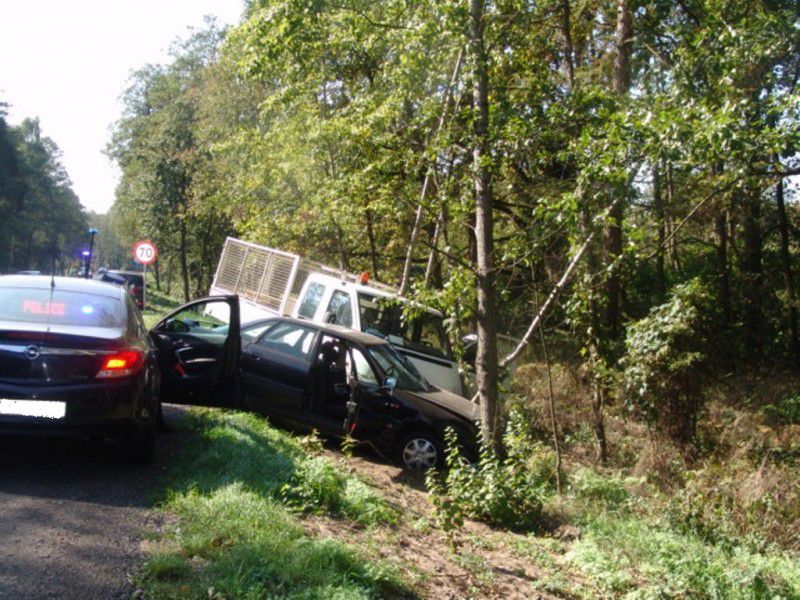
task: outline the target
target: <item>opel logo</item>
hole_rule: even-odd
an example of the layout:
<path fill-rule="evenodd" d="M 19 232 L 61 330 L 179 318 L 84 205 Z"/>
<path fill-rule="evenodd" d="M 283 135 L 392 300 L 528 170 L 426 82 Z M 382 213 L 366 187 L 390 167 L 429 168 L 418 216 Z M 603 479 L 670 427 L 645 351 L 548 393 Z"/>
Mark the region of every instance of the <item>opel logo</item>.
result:
<path fill-rule="evenodd" d="M 27 347 L 24 351 L 25 356 L 32 360 L 37 359 L 41 355 L 41 351 L 39 347 L 34 345 L 32 345 Z"/>

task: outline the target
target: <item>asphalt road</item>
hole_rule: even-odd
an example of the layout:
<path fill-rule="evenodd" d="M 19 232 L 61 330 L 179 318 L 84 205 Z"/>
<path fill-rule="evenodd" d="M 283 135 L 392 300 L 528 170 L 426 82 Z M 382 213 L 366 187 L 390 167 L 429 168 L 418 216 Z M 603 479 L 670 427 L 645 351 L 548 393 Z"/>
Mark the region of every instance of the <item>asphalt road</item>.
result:
<path fill-rule="evenodd" d="M 140 544 L 144 531 L 160 529 L 162 517 L 151 510 L 154 484 L 184 433 L 158 435 L 156 460 L 152 466 L 144 467 L 125 464 L 118 458 L 110 445 L 91 441 L 35 438 L 0 438 L 0 598 L 51 599 L 88 599 L 127 598 L 134 590 L 129 578 L 141 559 Z M 167 422 L 180 418 L 180 408 L 164 407 Z"/>

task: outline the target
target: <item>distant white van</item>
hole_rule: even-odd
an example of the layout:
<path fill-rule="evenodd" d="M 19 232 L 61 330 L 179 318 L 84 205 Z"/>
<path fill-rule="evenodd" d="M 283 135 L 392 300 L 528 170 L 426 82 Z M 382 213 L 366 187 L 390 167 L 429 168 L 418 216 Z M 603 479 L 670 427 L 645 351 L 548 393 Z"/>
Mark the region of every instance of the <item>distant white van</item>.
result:
<path fill-rule="evenodd" d="M 211 294 L 237 294 L 240 298 L 241 322 L 245 323 L 271 316 L 286 315 L 318 322 L 332 322 L 384 338 L 409 359 L 426 379 L 436 386 L 460 395 L 464 395 L 462 380 L 444 326 L 442 313 L 420 305 L 416 317 L 410 320 L 403 318 L 403 307 L 411 301 L 399 296 L 396 288 L 369 280 L 367 274 L 353 275 L 303 258 L 294 254 L 228 237 L 225 243 L 211 288 Z"/>

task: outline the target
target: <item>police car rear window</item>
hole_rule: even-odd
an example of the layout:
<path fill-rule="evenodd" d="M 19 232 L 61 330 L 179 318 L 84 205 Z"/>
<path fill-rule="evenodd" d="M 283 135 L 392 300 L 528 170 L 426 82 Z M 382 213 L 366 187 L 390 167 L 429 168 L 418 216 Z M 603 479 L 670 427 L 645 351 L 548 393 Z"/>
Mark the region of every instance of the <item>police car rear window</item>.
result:
<path fill-rule="evenodd" d="M 125 309 L 120 299 L 111 297 L 68 291 L 44 289 L 0 288 L 0 321 L 21 322 L 94 327 L 124 327 L 126 323 Z"/>

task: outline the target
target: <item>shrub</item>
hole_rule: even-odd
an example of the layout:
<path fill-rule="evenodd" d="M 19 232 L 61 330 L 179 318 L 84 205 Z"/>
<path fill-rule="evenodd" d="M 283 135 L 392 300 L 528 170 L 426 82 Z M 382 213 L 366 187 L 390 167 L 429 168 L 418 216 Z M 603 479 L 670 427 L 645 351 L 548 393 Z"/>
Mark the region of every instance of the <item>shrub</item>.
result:
<path fill-rule="evenodd" d="M 624 389 L 629 408 L 643 417 L 649 424 L 658 428 L 680 443 L 685 444 L 693 439 L 699 412 L 702 407 L 704 374 L 708 359 L 706 348 L 710 323 L 710 295 L 707 289 L 698 279 L 674 287 L 670 299 L 665 303 L 652 309 L 648 316 L 629 326 L 625 344 L 626 351 L 622 360 Z"/>
<path fill-rule="evenodd" d="M 609 475 L 602 475 L 589 468 L 581 468 L 575 472 L 570 481 L 570 490 L 576 498 L 584 499 L 600 505 L 605 509 L 614 509 L 624 506 L 628 501 L 630 496 L 626 484 L 640 483 L 639 480 L 633 479 L 624 480 L 618 477 Z"/>
<path fill-rule="evenodd" d="M 449 430 L 447 434 L 447 471 L 443 476 L 434 472 L 429 473 L 427 480 L 438 524 L 449 534 L 460 526 L 465 516 L 497 526 L 518 530 L 534 530 L 541 522 L 542 505 L 541 498 L 544 489 L 552 485 L 554 478 L 554 460 L 551 452 L 531 438 L 520 413 L 514 412 L 510 415 L 502 441 L 507 453 L 501 457 L 485 440 L 481 440 L 481 448 L 478 464 L 470 464 L 460 455 L 456 434 Z"/>
<path fill-rule="evenodd" d="M 800 393 L 795 392 L 786 396 L 776 404 L 768 404 L 762 407 L 759 412 L 770 422 L 778 424 L 800 424 Z"/>

